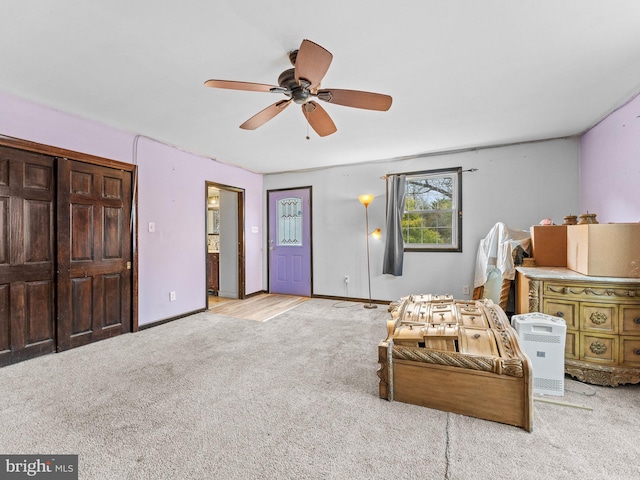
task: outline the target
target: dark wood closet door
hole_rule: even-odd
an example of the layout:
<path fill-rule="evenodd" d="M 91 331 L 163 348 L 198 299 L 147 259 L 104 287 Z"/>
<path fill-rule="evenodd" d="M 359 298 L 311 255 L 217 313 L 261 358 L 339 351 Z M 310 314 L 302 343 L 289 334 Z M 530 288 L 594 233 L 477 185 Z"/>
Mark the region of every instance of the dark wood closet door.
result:
<path fill-rule="evenodd" d="M 54 158 L 48 156 L 0 146 L 0 365 L 4 365 L 55 351 L 55 321 L 54 222 L 55 177 Z"/>
<path fill-rule="evenodd" d="M 131 238 L 130 229 L 131 207 L 131 172 L 62 159 L 58 161 L 58 350 L 64 350 L 132 331 L 131 301 Z"/>

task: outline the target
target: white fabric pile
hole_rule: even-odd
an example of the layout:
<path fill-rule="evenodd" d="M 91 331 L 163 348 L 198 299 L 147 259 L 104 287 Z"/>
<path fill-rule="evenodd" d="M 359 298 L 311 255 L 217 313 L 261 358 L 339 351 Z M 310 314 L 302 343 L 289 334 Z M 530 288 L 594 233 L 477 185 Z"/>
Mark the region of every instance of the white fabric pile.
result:
<path fill-rule="evenodd" d="M 477 255 L 474 279 L 474 288 L 485 285 L 491 273 L 499 273 L 502 279 L 513 280 L 515 276 L 514 251 L 519 245 L 523 250 L 528 251 L 531 241 L 530 232 L 510 227 L 499 221 L 490 231 L 486 237 L 480 241 Z"/>

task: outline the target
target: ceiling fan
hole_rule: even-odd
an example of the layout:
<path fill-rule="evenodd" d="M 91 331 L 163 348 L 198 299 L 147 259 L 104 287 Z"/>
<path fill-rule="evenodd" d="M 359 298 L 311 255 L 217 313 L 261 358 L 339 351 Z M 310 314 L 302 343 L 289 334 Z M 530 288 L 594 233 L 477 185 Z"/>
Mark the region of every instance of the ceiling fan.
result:
<path fill-rule="evenodd" d="M 332 62 L 333 54 L 314 42 L 304 39 L 298 49 L 289 53 L 289 59 L 294 68 L 288 69 L 281 73 L 278 79 L 278 86 L 272 85 L 246 82 L 210 79 L 203 84 L 207 87 L 249 91 L 280 93 L 289 98 L 280 100 L 261 111 L 242 124 L 240 128 L 250 130 L 260 127 L 280 113 L 293 102 L 301 105 L 302 111 L 309 124 L 319 136 L 323 137 L 335 133 L 337 129 L 330 116 L 314 99 L 345 106 L 380 111 L 386 111 L 391 107 L 392 97 L 387 95 L 363 91 L 339 89 L 320 89 L 320 83 Z"/>

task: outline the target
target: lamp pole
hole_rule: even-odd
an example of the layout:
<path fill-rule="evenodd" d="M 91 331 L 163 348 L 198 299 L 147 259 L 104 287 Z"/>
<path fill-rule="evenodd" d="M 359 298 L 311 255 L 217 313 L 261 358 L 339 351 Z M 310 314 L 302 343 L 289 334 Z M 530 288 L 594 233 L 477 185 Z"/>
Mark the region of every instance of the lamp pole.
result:
<path fill-rule="evenodd" d="M 369 303 L 364 305 L 364 308 L 371 309 L 377 308 L 377 305 L 372 304 L 371 285 L 370 260 L 369 239 L 368 212 L 368 208 L 369 204 L 373 201 L 373 195 L 360 195 L 359 200 L 365 207 L 366 248 L 367 258 L 368 283 Z"/>

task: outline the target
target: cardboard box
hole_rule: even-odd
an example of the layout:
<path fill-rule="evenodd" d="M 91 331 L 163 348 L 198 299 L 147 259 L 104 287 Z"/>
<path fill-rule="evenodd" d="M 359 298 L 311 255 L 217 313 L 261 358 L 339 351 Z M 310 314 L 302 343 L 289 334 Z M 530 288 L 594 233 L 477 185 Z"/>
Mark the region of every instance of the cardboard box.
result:
<path fill-rule="evenodd" d="M 586 275 L 633 278 L 640 278 L 640 223 L 617 223 L 613 224 L 595 224 L 571 225 L 567 227 L 567 268 Z"/>
<path fill-rule="evenodd" d="M 534 226 L 530 227 L 532 247 L 532 256 L 537 266 L 562 267 L 567 267 L 567 225 L 548 225 L 546 226 Z"/>

